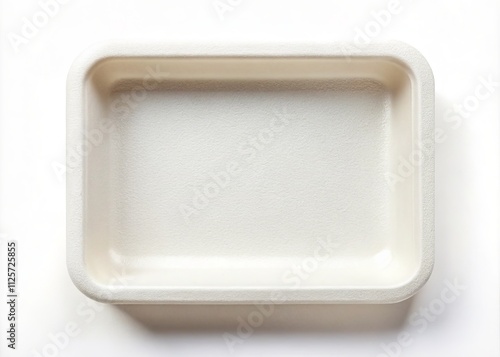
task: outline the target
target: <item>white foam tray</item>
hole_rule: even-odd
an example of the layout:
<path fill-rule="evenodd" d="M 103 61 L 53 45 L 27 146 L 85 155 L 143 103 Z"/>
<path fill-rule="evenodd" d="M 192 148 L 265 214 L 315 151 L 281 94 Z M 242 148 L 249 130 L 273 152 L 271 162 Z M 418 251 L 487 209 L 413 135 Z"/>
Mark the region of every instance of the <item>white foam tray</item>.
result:
<path fill-rule="evenodd" d="M 246 303 L 250 302 L 303 303 L 382 303 L 399 301 L 413 295 L 428 279 L 433 263 L 434 215 L 434 88 L 432 72 L 424 58 L 414 49 L 402 43 L 375 44 L 361 48 L 339 44 L 305 44 L 232 45 L 107 43 L 84 52 L 70 69 L 67 90 L 67 264 L 73 281 L 82 292 L 97 300 L 118 303 Z"/>

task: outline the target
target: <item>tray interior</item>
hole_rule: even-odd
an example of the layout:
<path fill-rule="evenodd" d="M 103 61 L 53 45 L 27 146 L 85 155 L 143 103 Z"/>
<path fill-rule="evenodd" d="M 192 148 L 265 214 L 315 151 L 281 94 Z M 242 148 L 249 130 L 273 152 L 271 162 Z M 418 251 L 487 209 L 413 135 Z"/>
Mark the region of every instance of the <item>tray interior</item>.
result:
<path fill-rule="evenodd" d="M 419 267 L 419 226 L 415 223 L 419 214 L 412 175 L 393 185 L 388 179 L 388 172 L 396 172 L 401 158 L 407 158 L 414 146 L 411 76 L 403 66 L 389 59 L 307 58 L 108 58 L 96 64 L 85 81 L 85 125 L 92 149 L 85 158 L 85 260 L 89 272 L 95 280 L 104 284 L 117 274 L 125 275 L 129 286 L 208 287 L 343 287 L 366 288 L 398 286 L 411 279 Z"/>

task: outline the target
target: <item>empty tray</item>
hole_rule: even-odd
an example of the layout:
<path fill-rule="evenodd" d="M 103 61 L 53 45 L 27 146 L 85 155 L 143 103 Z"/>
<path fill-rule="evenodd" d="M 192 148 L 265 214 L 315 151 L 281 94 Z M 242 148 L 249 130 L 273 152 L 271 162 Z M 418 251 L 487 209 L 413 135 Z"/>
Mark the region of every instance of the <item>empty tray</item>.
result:
<path fill-rule="evenodd" d="M 67 89 L 67 263 L 72 280 L 81 291 L 97 300 L 118 303 L 313 303 L 376 303 L 397 302 L 414 294 L 427 281 L 433 266 L 434 212 L 434 88 L 432 72 L 424 59 L 416 50 L 402 43 L 375 44 L 361 48 L 339 44 L 294 45 L 134 44 L 113 42 L 91 48 L 77 59 L 70 70 Z"/>

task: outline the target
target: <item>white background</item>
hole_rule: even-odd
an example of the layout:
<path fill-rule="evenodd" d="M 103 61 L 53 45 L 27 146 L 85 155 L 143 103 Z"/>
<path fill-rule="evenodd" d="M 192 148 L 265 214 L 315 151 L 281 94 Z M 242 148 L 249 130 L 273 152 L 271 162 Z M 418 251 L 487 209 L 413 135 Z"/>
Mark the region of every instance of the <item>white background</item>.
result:
<path fill-rule="evenodd" d="M 499 86 L 487 99 L 471 100 L 482 78 L 498 81 L 499 7 L 495 0 L 458 1 L 404 1 L 383 25 L 373 26 L 374 13 L 388 8 L 389 1 L 305 1 L 221 0 L 232 8 L 219 17 L 212 0 L 190 1 L 81 1 L 71 0 L 53 11 L 46 24 L 39 24 L 34 35 L 15 46 L 13 38 L 21 35 L 25 17 L 32 22 L 43 7 L 35 0 L 3 0 L 1 4 L 0 101 L 0 213 L 2 296 L 6 295 L 6 242 L 11 239 L 18 240 L 19 261 L 18 344 L 15 353 L 6 348 L 6 303 L 0 304 L 1 356 L 101 356 L 181 356 L 186 355 L 227 356 L 385 356 L 383 344 L 391 346 L 396 356 L 499 356 L 499 125 Z M 394 305 L 277 306 L 274 314 L 231 352 L 223 337 L 224 333 L 236 334 L 239 316 L 245 317 L 256 307 L 246 306 L 111 306 L 91 303 L 71 284 L 65 264 L 65 181 L 56 168 L 65 163 L 65 80 L 71 61 L 86 47 L 100 40 L 120 38 L 124 39 L 222 41 L 232 42 L 273 40 L 291 42 L 354 40 L 358 29 L 371 29 L 372 41 L 392 39 L 405 41 L 420 50 L 430 63 L 436 79 L 436 126 L 444 129 L 446 140 L 436 145 L 436 265 L 431 279 L 413 299 Z M 465 287 L 452 302 L 425 320 L 425 328 L 411 323 L 411 317 L 422 317 L 426 308 L 442 307 L 443 303 L 436 302 L 448 283 L 456 280 Z M 450 120 L 454 109 L 465 102 L 471 108 L 460 122 Z M 71 338 L 61 334 L 69 325 L 76 331 Z M 405 346 L 397 348 L 398 337 L 403 331 Z"/>

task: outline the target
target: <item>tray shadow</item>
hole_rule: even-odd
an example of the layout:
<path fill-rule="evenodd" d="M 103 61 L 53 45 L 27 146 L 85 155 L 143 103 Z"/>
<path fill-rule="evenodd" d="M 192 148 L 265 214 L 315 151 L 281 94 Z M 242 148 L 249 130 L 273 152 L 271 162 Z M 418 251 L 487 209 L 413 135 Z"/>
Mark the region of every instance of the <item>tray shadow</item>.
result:
<path fill-rule="evenodd" d="M 154 333 L 171 332 L 205 332 L 235 333 L 240 326 L 250 325 L 252 329 L 264 332 L 354 332 L 365 333 L 387 331 L 398 331 L 404 324 L 412 305 L 413 297 L 403 302 L 392 304 L 362 305 L 358 304 L 300 305 L 276 305 L 272 307 L 268 305 L 125 305 L 116 305 L 117 308 Z"/>

